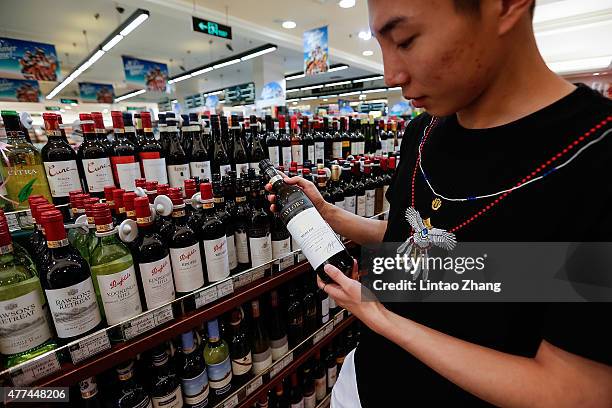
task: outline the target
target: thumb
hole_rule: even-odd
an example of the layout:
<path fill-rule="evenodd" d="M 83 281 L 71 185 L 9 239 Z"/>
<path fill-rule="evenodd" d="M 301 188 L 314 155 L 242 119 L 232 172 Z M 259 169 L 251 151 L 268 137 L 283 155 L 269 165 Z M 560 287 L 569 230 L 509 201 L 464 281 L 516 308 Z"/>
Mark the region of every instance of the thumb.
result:
<path fill-rule="evenodd" d="M 328 264 L 323 267 L 326 274 L 336 283 L 343 288 L 350 284 L 351 279 L 345 275 L 336 267 L 330 264 Z"/>

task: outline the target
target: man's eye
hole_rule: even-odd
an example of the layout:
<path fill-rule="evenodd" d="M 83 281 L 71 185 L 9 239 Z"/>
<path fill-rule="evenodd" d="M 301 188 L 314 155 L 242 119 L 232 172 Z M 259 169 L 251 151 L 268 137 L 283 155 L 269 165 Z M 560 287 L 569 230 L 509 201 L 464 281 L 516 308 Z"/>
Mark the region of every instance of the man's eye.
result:
<path fill-rule="evenodd" d="M 406 49 L 412 44 L 415 37 L 416 36 L 413 36 L 408 39 L 399 43 L 397 47 L 400 49 Z"/>

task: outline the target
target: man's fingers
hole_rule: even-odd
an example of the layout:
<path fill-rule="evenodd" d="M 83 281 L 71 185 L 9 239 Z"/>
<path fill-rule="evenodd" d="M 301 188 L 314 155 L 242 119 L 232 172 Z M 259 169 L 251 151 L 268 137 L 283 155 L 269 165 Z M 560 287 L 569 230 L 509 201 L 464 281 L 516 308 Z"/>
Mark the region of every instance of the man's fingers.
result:
<path fill-rule="evenodd" d="M 334 266 L 330 264 L 326 264 L 324 268 L 325 273 L 336 283 L 342 287 L 343 287 L 352 280 L 342 273 L 339 269 Z"/>
<path fill-rule="evenodd" d="M 272 190 L 272 185 L 270 183 L 266 183 L 265 188 L 266 191 L 271 192 Z"/>
<path fill-rule="evenodd" d="M 359 280 L 359 273 L 357 261 L 354 259 L 352 272 L 351 274 L 351 278 L 354 280 Z"/>
<path fill-rule="evenodd" d="M 272 194 L 269 194 L 267 197 L 267 198 L 270 203 L 274 203 L 276 200 L 276 195 Z"/>

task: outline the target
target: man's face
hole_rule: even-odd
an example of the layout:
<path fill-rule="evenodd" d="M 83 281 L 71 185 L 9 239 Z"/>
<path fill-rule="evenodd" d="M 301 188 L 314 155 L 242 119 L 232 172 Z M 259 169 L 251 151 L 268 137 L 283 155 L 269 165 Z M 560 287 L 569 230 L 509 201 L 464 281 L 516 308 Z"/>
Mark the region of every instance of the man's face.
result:
<path fill-rule="evenodd" d="M 452 0 L 369 0 L 370 26 L 381 47 L 383 55 L 385 81 L 388 86 L 401 86 L 404 98 L 411 99 L 416 107 L 424 107 L 429 113 L 439 116 L 449 115 L 461 110 L 471 103 L 483 92 L 497 68 L 499 58 L 498 53 L 498 37 L 494 19 L 487 19 L 485 10 L 481 16 L 456 11 Z"/>

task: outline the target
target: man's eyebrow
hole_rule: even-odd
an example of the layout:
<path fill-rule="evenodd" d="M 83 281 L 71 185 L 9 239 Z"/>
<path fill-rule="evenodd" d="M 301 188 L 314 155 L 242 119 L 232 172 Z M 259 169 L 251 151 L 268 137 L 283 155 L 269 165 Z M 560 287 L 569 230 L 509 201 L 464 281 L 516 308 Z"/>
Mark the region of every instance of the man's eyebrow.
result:
<path fill-rule="evenodd" d="M 386 22 L 381 28 L 377 30 L 375 29 L 376 34 L 382 36 L 386 34 L 395 28 L 399 23 L 404 23 L 407 19 L 407 18 L 403 16 L 399 16 L 391 19 Z"/>

